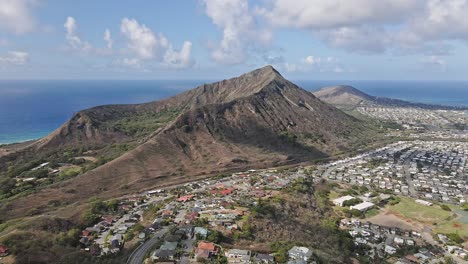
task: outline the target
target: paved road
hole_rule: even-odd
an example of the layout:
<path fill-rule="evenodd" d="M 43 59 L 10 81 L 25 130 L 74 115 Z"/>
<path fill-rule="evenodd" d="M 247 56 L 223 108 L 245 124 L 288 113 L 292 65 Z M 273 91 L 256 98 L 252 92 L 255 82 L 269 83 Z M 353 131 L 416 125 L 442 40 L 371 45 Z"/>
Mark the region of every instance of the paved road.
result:
<path fill-rule="evenodd" d="M 159 241 L 167 232 L 170 228 L 166 226 L 156 232 L 152 238 L 148 240 L 142 245 L 137 248 L 132 254 L 129 259 L 128 258 L 127 264 L 142 264 L 146 255 Z"/>

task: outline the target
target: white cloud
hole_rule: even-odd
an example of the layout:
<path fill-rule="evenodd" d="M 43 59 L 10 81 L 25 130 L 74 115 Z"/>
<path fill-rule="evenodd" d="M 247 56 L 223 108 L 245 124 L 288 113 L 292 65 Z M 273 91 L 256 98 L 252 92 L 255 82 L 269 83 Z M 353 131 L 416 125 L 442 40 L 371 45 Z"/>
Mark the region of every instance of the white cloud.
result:
<path fill-rule="evenodd" d="M 303 62 L 310 65 L 314 65 L 319 63 L 321 62 L 321 58 L 313 57 L 315 56 L 310 55 L 303 59 Z"/>
<path fill-rule="evenodd" d="M 10 31 L 15 33 L 20 34 L 32 31 L 35 26 L 35 22 L 33 17 L 31 13 L 31 10 L 34 4 L 35 0 L 0 0 L 0 29 Z"/>
<path fill-rule="evenodd" d="M 164 63 L 170 67 L 177 68 L 187 68 L 193 66 L 194 62 L 191 56 L 192 43 L 188 41 L 185 41 L 180 51 L 175 51 L 172 46 L 172 45 L 168 48 L 164 56 Z"/>
<path fill-rule="evenodd" d="M 324 57 L 309 55 L 302 59 L 301 58 L 302 66 L 297 68 L 301 69 L 303 71 L 310 71 L 329 72 L 333 72 L 340 73 L 345 71 L 344 67 L 343 66 L 338 58 L 332 56 Z"/>
<path fill-rule="evenodd" d="M 150 59 L 154 57 L 158 44 L 156 36 L 151 29 L 150 29 L 143 24 L 141 25 L 134 19 L 124 18 L 121 23 L 121 27 L 120 28 L 122 33 L 129 41 L 128 45 L 129 49 L 133 51 L 138 56 L 143 59 Z"/>
<path fill-rule="evenodd" d="M 382 53 L 390 50 L 399 53 L 447 54 L 450 50 L 452 42 L 459 40 L 464 42 L 468 41 L 468 20 L 465 16 L 468 12 L 468 0 L 357 0 L 353 1 L 345 0 L 274 0 L 263 7 L 257 7 L 257 14 L 275 28 L 292 28 L 306 30 L 332 47 L 364 53 Z"/>
<path fill-rule="evenodd" d="M 203 0 L 206 14 L 218 28 L 222 30 L 222 38 L 219 44 L 215 46 L 211 54 L 213 60 L 219 63 L 230 64 L 237 64 L 245 62 L 248 58 L 249 49 L 253 46 L 264 45 L 268 44 L 271 40 L 272 36 L 270 31 L 260 28 L 254 17 L 254 12 L 249 9 L 248 0 L 242 0 L 220 1 L 216 0 Z"/>
<path fill-rule="evenodd" d="M 415 34 L 416 38 L 428 40 L 455 39 L 459 39 L 468 40 L 468 20 L 465 15 L 468 14 L 468 0 L 428 0 L 424 11 L 414 16 L 407 30 Z"/>
<path fill-rule="evenodd" d="M 111 36 L 110 30 L 108 29 L 107 28 L 104 32 L 104 34 L 103 38 L 106 43 L 108 49 L 112 49 L 113 45 L 113 40 Z"/>
<path fill-rule="evenodd" d="M 380 53 L 385 51 L 389 46 L 391 42 L 391 38 L 384 29 L 372 27 L 361 27 L 357 28 L 347 27 L 341 27 L 341 28 L 317 31 L 316 35 L 327 42 L 332 47 L 344 49 L 350 51 L 354 51 L 362 53 Z"/>
<path fill-rule="evenodd" d="M 26 64 L 29 58 L 29 54 L 27 52 L 21 51 L 10 51 L 6 56 L 0 57 L 0 64 L 22 65 Z"/>
<path fill-rule="evenodd" d="M 259 13 L 268 19 L 272 24 L 280 26 L 290 26 L 299 28 L 316 29 L 324 29 L 329 28 L 333 29 L 343 27 L 353 27 L 365 24 L 399 23 L 402 19 L 406 19 L 413 12 L 420 7 L 424 1 L 420 0 L 353 0 L 355 1 L 344 0 L 274 0 L 271 8 L 259 8 Z"/>
<path fill-rule="evenodd" d="M 163 34 L 157 34 L 145 25 L 138 23 L 138 20 L 125 18 L 121 21 L 121 33 L 127 38 L 129 51 L 137 58 L 128 58 L 124 59 L 122 64 L 130 66 L 141 65 L 143 61 L 156 62 L 160 63 L 165 66 L 173 68 L 187 68 L 194 65 L 194 61 L 191 54 L 192 48 L 192 43 L 189 41 L 185 41 L 181 49 L 177 51 L 169 41 Z"/>
<path fill-rule="evenodd" d="M 64 25 L 64 27 L 66 31 L 66 38 L 70 47 L 77 50 L 85 51 L 85 52 L 89 51 L 93 48 L 92 47 L 88 42 L 84 41 L 82 41 L 76 32 L 77 28 L 77 24 L 75 19 L 74 18 L 69 16 L 66 21 Z"/>
<path fill-rule="evenodd" d="M 131 59 L 127 58 L 124 58 L 121 62 L 121 64 L 132 67 L 138 67 L 140 66 L 140 62 L 139 60 L 135 58 Z"/>

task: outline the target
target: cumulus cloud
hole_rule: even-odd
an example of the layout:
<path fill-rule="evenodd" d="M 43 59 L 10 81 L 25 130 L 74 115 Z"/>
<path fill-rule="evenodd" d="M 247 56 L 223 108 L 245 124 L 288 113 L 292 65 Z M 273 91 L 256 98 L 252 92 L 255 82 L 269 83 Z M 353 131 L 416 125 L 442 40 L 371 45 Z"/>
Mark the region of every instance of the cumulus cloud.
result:
<path fill-rule="evenodd" d="M 35 22 L 33 17 L 31 13 L 31 10 L 34 5 L 35 0 L 0 0 L 0 29 L 10 31 L 19 34 L 29 32 L 33 30 L 35 26 Z"/>
<path fill-rule="evenodd" d="M 171 67 L 178 68 L 187 68 L 193 66 L 194 62 L 191 56 L 192 43 L 188 41 L 185 41 L 182 47 L 179 51 L 174 50 L 172 46 L 169 46 L 169 47 L 164 56 L 164 63 L 169 66 Z"/>
<path fill-rule="evenodd" d="M 173 68 L 187 68 L 194 65 L 194 61 L 191 54 L 192 48 L 192 43 L 186 40 L 180 50 L 176 50 L 166 37 L 162 34 L 157 34 L 145 25 L 140 23 L 134 19 L 124 18 L 121 23 L 121 33 L 127 38 L 127 45 L 129 52 L 137 57 L 134 58 L 125 58 L 122 64 L 135 67 L 137 65 L 139 65 L 145 61 L 158 62 L 165 66 Z"/>
<path fill-rule="evenodd" d="M 129 49 L 133 51 L 138 56 L 144 59 L 150 59 L 154 57 L 158 45 L 164 45 L 163 41 L 158 42 L 156 36 L 151 29 L 150 29 L 143 24 L 141 25 L 134 19 L 124 18 L 121 23 L 121 27 L 120 28 L 122 33 L 128 40 L 128 45 Z"/>
<path fill-rule="evenodd" d="M 337 58 L 332 56 L 324 57 L 309 55 L 302 59 L 301 60 L 301 61 L 303 65 L 302 70 L 307 71 L 313 70 L 321 72 L 333 72 L 340 73 L 344 71 L 345 71 L 344 68 L 341 64 L 340 60 Z"/>
<path fill-rule="evenodd" d="M 302 58 L 297 62 L 284 62 L 276 64 L 275 65 L 278 69 L 283 70 L 289 72 L 300 72 L 304 73 L 311 72 L 329 72 L 340 73 L 350 71 L 346 69 L 338 58 L 331 56 L 319 56 L 309 55 L 303 58 Z"/>
<path fill-rule="evenodd" d="M 280 26 L 290 26 L 299 28 L 318 29 L 348 27 L 354 27 L 366 24 L 398 23 L 404 19 L 421 6 L 424 1 L 420 0 L 356 0 L 352 1 L 344 0 L 275 0 L 270 8 L 259 8 L 259 13 L 269 20 L 272 24 Z"/>
<path fill-rule="evenodd" d="M 77 29 L 77 25 L 76 20 L 72 17 L 68 16 L 64 25 L 64 27 L 66 31 L 66 38 L 70 47 L 77 50 L 86 51 L 90 51 L 92 48 L 91 44 L 85 41 L 81 40 L 81 38 L 77 35 L 76 31 Z"/>
<path fill-rule="evenodd" d="M 104 32 L 104 34 L 103 38 L 106 43 L 106 45 L 108 49 L 112 49 L 113 45 L 113 40 L 111 36 L 110 30 L 108 29 L 107 28 Z"/>
<path fill-rule="evenodd" d="M 455 40 L 468 40 L 468 21 L 465 16 L 468 12 L 468 0 L 428 0 L 423 12 L 420 12 L 413 16 L 410 22 L 402 31 L 402 35 L 404 35 L 406 40 L 410 39 L 414 42 L 418 43 L 426 41 Z"/>
<path fill-rule="evenodd" d="M 29 54 L 27 52 L 21 51 L 11 51 L 5 56 L 0 57 L 0 64 L 19 65 L 25 65 L 29 58 Z"/>
<path fill-rule="evenodd" d="M 358 0 L 354 1 L 340 0 L 274 0 L 263 7 L 257 7 L 257 14 L 275 28 L 292 28 L 306 30 L 332 47 L 363 53 L 382 53 L 390 50 L 399 53 L 447 54 L 450 50 L 450 42 L 461 40 L 465 42 L 468 40 L 468 21 L 466 17 L 468 10 L 468 0 Z"/>
<path fill-rule="evenodd" d="M 219 44 L 215 45 L 212 51 L 212 59 L 218 63 L 229 64 L 237 64 L 245 62 L 248 58 L 248 52 L 253 46 L 260 45 L 265 45 L 271 41 L 272 36 L 269 30 L 262 29 L 256 21 L 254 11 L 250 9 L 247 0 L 233 0 L 229 1 L 207 0 L 202 0 L 205 7 L 206 15 L 211 18 L 212 22 L 222 31 L 222 38 Z"/>

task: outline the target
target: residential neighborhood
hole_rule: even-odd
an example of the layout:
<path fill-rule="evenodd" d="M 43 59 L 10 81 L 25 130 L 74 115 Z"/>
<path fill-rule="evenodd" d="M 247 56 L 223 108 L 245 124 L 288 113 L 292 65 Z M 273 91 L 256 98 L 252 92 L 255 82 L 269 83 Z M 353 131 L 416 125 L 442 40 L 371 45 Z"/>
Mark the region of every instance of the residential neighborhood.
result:
<path fill-rule="evenodd" d="M 368 192 L 361 195 L 345 195 L 329 201 L 336 206 L 347 208 L 366 214 L 369 210 L 375 210 L 392 199 L 393 195 L 409 196 L 422 206 L 431 206 L 435 203 L 442 202 L 457 205 L 464 203 L 467 197 L 466 179 L 468 147 L 466 143 L 445 141 L 441 142 L 414 141 L 410 142 L 402 141 L 356 156 L 318 166 L 314 169 L 302 167 L 292 170 L 269 169 L 265 170 L 251 170 L 221 177 L 184 184 L 175 188 L 152 190 L 120 200 L 118 206 L 120 211 L 125 213 L 118 215 L 105 215 L 94 225 L 83 230 L 80 242 L 90 254 L 103 255 L 116 254 L 130 241 L 145 244 L 151 242 L 152 248 L 146 261 L 159 262 L 169 261 L 182 263 L 199 262 L 223 258 L 229 263 L 275 263 L 275 252 L 257 252 L 242 248 L 227 248 L 218 242 L 222 234 L 238 234 L 245 232 L 251 212 L 249 208 L 261 199 L 270 199 L 297 179 L 311 177 L 316 181 L 323 179 L 347 185 L 365 186 Z M 461 247 L 446 247 L 453 244 L 447 241 L 445 249 L 429 243 L 418 232 L 362 222 L 358 219 L 343 219 L 340 223 L 341 228 L 348 230 L 358 248 L 363 256 L 394 259 L 396 263 L 430 263 L 444 256 L 444 252 L 451 252 L 462 259 L 467 251 Z M 287 251 L 288 263 L 310 263 L 314 250 L 306 247 L 293 246 Z M 418 251 L 407 252 L 408 247 L 417 247 Z M 140 226 L 147 223 L 136 231 L 134 226 Z M 152 214 L 145 213 L 152 208 Z M 131 258 L 129 263 L 136 263 Z"/>

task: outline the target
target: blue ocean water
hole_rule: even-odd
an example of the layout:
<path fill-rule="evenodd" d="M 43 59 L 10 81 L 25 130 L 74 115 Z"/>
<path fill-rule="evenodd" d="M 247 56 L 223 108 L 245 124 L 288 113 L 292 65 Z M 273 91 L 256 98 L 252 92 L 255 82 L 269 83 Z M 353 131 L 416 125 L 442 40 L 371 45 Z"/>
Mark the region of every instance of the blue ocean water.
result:
<path fill-rule="evenodd" d="M 162 99 L 211 81 L 191 80 L 184 80 L 162 81 L 158 80 L 144 81 L 56 81 L 0 81 L 0 144 L 18 142 L 43 137 L 61 125 L 77 111 L 99 105 L 112 104 L 139 103 Z M 316 90 L 322 87 L 341 84 L 351 85 L 371 95 L 394 98 L 417 102 L 462 106 L 468 106 L 468 81 L 462 82 L 436 81 L 295 81 L 295 83 L 308 90 Z"/>

